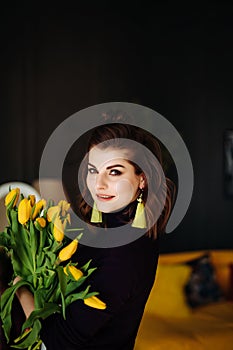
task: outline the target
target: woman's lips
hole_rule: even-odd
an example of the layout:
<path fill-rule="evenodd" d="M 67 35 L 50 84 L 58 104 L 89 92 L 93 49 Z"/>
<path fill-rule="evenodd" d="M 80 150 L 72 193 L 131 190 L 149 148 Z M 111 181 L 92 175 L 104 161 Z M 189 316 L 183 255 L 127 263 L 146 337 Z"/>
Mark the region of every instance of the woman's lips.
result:
<path fill-rule="evenodd" d="M 115 197 L 115 196 L 108 195 L 102 194 L 97 194 L 96 196 L 99 201 L 105 201 L 103 202 L 108 201 L 109 201 Z"/>

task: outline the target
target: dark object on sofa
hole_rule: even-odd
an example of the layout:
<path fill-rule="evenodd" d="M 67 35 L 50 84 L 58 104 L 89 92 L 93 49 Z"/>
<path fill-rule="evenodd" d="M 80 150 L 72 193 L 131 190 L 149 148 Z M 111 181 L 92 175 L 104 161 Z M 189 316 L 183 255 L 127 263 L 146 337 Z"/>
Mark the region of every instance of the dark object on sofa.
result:
<path fill-rule="evenodd" d="M 185 291 L 188 303 L 191 307 L 195 307 L 208 304 L 214 302 L 223 300 L 223 294 L 217 282 L 215 272 L 209 254 L 206 254 L 198 258 L 187 263 L 187 264 L 191 266 L 192 270 L 189 280 L 185 287 Z"/>

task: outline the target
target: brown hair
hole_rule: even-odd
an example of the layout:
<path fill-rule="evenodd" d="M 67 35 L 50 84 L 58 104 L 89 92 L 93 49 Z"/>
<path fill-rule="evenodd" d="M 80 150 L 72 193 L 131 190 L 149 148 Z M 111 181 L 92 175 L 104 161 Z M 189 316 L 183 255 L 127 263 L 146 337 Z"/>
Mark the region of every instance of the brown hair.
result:
<path fill-rule="evenodd" d="M 86 185 L 87 169 L 87 154 L 92 147 L 97 146 L 101 148 L 105 148 L 109 147 L 114 148 L 126 149 L 130 151 L 130 158 L 129 162 L 134 166 L 136 174 L 144 173 L 146 180 L 146 185 L 143 194 L 143 200 L 146 205 L 146 216 L 149 229 L 148 235 L 155 238 L 160 234 L 164 232 L 175 200 L 175 187 L 173 182 L 165 176 L 162 177 L 160 169 L 164 167 L 160 142 L 149 132 L 134 125 L 116 122 L 101 125 L 96 127 L 88 132 L 89 138 L 87 151 L 81 171 L 82 188 L 80 190 L 82 194 L 78 196 L 78 204 L 76 201 L 76 211 L 80 218 L 89 223 L 90 221 L 92 206 L 87 203 L 94 203 Z M 145 156 L 141 147 L 135 148 L 133 142 L 127 142 L 127 140 L 132 140 L 137 142 L 149 151 Z M 130 218 L 135 210 L 135 202 L 131 205 L 127 206 L 128 216 L 123 216 Z M 158 218 L 156 223 L 152 225 L 149 223 L 154 223 L 155 213 L 161 213 Z M 138 164 L 137 159 L 140 159 L 140 167 Z M 94 224 L 100 227 L 101 224 Z M 148 187 L 150 190 L 148 194 Z"/>

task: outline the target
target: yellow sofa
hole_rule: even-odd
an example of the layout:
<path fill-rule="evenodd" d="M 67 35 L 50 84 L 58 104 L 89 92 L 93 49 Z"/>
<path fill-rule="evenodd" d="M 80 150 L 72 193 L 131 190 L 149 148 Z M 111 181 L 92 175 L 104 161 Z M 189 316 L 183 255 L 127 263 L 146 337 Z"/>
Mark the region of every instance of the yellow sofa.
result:
<path fill-rule="evenodd" d="M 184 288 L 190 276 L 192 269 L 186 262 L 203 256 L 207 251 L 201 251 L 161 254 L 159 260 L 157 273 L 155 283 L 150 294 L 139 330 L 135 345 L 135 350 L 206 350 L 233 350 L 233 291 L 231 283 L 231 270 L 230 265 L 233 264 L 233 250 L 213 250 L 208 251 L 214 270 L 218 285 L 219 285 L 224 296 L 221 300 L 193 308 L 188 305 L 185 293 Z"/>

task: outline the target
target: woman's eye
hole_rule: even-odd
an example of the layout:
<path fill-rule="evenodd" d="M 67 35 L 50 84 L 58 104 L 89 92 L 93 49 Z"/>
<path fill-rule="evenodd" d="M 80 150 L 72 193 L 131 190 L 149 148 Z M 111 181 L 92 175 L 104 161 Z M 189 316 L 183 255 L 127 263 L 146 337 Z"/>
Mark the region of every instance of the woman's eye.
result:
<path fill-rule="evenodd" d="M 110 172 L 110 175 L 117 176 L 117 175 L 121 175 L 122 173 L 122 172 L 116 169 L 112 169 Z"/>
<path fill-rule="evenodd" d="M 97 172 L 98 171 L 94 168 L 88 168 L 88 172 L 91 174 L 96 174 Z"/>

